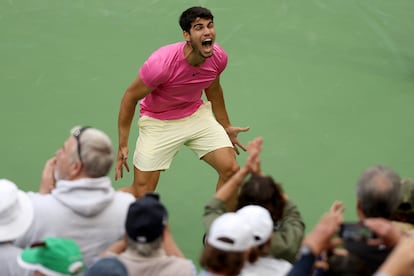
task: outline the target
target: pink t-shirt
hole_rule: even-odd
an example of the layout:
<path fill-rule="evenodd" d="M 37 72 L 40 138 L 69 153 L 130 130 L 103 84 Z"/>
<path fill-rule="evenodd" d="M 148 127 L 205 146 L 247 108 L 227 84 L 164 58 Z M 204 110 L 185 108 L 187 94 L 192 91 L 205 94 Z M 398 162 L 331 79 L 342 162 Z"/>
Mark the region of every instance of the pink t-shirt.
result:
<path fill-rule="evenodd" d="M 227 64 L 228 58 L 225 52 L 218 44 L 214 44 L 214 54 L 198 67 L 193 66 L 188 63 L 184 57 L 184 50 L 185 42 L 177 42 L 163 47 L 153 52 L 140 69 L 139 76 L 146 86 L 152 89 L 152 92 L 140 101 L 140 116 L 147 116 L 163 120 L 173 120 L 183 118 L 188 116 L 195 112 L 203 102 L 201 97 L 203 92 L 221 73 L 225 68 Z"/>

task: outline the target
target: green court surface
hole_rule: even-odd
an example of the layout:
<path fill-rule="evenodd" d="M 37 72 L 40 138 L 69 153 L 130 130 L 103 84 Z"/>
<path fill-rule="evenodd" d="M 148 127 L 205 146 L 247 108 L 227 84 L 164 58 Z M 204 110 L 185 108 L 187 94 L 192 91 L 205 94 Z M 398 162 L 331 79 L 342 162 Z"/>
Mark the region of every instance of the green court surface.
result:
<path fill-rule="evenodd" d="M 334 200 L 344 200 L 346 207 L 345 220 L 355 220 L 354 185 L 362 170 L 371 165 L 382 164 L 392 167 L 404 177 L 414 177 L 412 157 L 414 136 L 413 120 L 414 116 L 414 0 L 369 0 L 352 1 L 336 0 L 188 1 L 35 0 L 0 0 L 0 100 L 1 144 L 0 177 L 14 180 L 23 190 L 37 190 L 44 163 L 67 138 L 73 125 L 91 125 L 106 131 L 117 145 L 117 114 L 122 95 L 149 54 L 162 45 L 183 39 L 177 22 L 180 13 L 189 6 L 198 5 L 209 7 L 215 16 L 217 42 L 223 46 L 229 55 L 229 65 L 221 77 L 229 115 L 235 126 L 251 126 L 250 132 L 240 135 L 243 144 L 260 135 L 264 138 L 262 161 L 264 171 L 283 183 L 285 191 L 299 206 L 309 231 Z M 176 157 L 170 170 L 162 174 L 158 189 L 170 212 L 170 221 L 173 233 L 185 254 L 197 262 L 201 247 L 202 228 L 201 219 L 204 204 L 214 194 L 216 173 L 187 149 L 183 149 Z M 130 150 L 132 154 L 138 132 L 135 118 L 130 137 Z M 128 174 L 121 181 L 114 183 L 116 188 L 132 182 L 132 174 Z M 237 158 L 242 165 L 247 154 L 243 153 Z"/>

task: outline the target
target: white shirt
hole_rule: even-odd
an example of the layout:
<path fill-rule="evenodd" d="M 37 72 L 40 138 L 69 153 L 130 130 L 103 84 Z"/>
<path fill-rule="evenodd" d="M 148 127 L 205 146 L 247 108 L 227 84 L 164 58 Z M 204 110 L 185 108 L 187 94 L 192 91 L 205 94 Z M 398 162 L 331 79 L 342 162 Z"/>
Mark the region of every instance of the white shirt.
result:
<path fill-rule="evenodd" d="M 255 263 L 251 264 L 250 262 L 246 262 L 239 276 L 262 276 L 273 275 L 271 276 L 285 275 L 289 272 L 292 266 L 288 261 L 282 259 L 278 259 L 271 257 L 260 257 Z"/>

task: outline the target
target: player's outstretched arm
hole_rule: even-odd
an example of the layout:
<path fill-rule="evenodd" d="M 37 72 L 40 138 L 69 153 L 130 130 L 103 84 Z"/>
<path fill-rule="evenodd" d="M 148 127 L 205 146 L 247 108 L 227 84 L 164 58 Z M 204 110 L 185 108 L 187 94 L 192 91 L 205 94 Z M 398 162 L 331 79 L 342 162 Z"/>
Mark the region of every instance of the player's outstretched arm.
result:
<path fill-rule="evenodd" d="M 249 130 L 249 127 L 235 127 L 231 125 L 226 109 L 225 104 L 223 93 L 223 90 L 220 83 L 220 77 L 213 81 L 211 85 L 205 90 L 206 97 L 210 101 L 212 105 L 212 109 L 216 119 L 223 127 L 226 131 L 233 145 L 235 153 L 239 154 L 239 148 L 245 151 L 247 150 L 238 139 L 237 135 L 241 132 L 245 132 Z"/>
<path fill-rule="evenodd" d="M 139 77 L 137 77 L 128 88 L 125 93 L 121 101 L 119 113 L 118 118 L 118 140 L 119 142 L 118 151 L 115 169 L 115 180 L 123 177 L 123 168 L 124 166 L 129 173 L 129 167 L 127 162 L 128 154 L 128 141 L 130 130 L 132 120 L 134 116 L 137 103 L 148 94 L 151 93 L 151 89 L 145 85 Z"/>

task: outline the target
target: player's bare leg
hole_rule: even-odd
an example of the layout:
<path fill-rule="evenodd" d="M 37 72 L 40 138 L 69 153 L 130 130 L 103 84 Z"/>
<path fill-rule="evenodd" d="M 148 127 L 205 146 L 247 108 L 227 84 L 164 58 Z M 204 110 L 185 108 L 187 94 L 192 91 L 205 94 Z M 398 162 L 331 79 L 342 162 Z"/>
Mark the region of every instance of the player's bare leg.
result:
<path fill-rule="evenodd" d="M 138 198 L 142 197 L 145 193 L 155 191 L 158 181 L 160 177 L 160 171 L 142 171 L 137 168 L 134 165 L 134 181 L 132 185 L 130 186 L 124 187 L 119 189 L 119 190 L 133 194 L 136 198 Z"/>
<path fill-rule="evenodd" d="M 214 168 L 217 172 L 219 176 L 218 183 L 217 181 L 216 191 L 221 188 L 226 181 L 235 173 L 239 170 L 239 166 L 237 162 L 234 150 L 230 147 L 224 147 L 226 148 L 221 148 L 213 151 L 205 155 L 202 159 Z M 235 193 L 226 205 L 228 211 L 234 211 L 236 207 L 237 201 L 237 193 Z"/>

